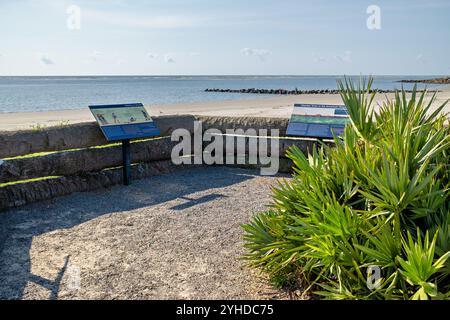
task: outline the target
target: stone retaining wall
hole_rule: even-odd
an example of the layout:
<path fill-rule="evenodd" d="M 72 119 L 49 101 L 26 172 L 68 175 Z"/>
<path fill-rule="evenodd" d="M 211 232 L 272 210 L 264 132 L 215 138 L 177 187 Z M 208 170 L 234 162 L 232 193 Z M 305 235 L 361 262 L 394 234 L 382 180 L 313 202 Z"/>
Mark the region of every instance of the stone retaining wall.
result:
<path fill-rule="evenodd" d="M 108 143 L 96 123 L 78 124 L 34 130 L 0 132 L 0 183 L 0 210 L 18 206 L 76 192 L 93 190 L 122 183 L 121 166 L 121 145 Z M 217 117 L 185 115 L 156 117 L 155 120 L 161 131 L 161 137 L 131 142 L 131 160 L 133 164 L 133 178 L 137 179 L 186 167 L 188 165 L 176 166 L 170 161 L 173 146 L 179 142 L 173 142 L 169 136 L 175 129 L 182 128 L 192 133 L 194 129 L 194 121 L 201 121 L 203 131 L 214 128 L 225 134 L 228 129 L 256 129 L 257 136 L 260 129 L 274 129 L 279 129 L 281 137 L 276 137 L 279 147 L 281 172 L 289 172 L 292 165 L 290 160 L 284 158 L 286 150 L 294 145 L 306 153 L 316 147 L 317 142 L 313 140 L 284 137 L 288 123 L 288 119 L 247 117 Z M 239 166 L 255 168 L 261 166 L 245 162 Z M 257 138 L 246 137 L 246 151 L 250 140 Z"/>

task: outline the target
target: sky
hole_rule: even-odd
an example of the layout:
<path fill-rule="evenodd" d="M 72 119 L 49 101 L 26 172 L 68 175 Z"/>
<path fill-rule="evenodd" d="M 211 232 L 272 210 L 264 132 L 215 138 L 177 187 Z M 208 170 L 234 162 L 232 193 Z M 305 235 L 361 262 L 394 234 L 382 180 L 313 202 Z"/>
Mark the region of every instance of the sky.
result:
<path fill-rule="evenodd" d="M 344 74 L 405 75 L 450 75 L 450 0 L 445 0 L 350 0 L 318 0 L 314 1 L 292 0 L 243 0 L 237 1 L 207 0 L 0 0 L 0 75 L 223 75 L 340 75 Z"/>

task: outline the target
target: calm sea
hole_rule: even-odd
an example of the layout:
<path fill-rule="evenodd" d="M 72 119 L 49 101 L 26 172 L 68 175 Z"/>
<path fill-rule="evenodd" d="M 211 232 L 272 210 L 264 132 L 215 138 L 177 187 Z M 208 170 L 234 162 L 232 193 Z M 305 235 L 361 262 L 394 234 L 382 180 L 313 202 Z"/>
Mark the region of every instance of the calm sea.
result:
<path fill-rule="evenodd" d="M 232 89 L 251 88 L 284 89 L 335 89 L 338 76 L 79 76 L 75 77 L 0 77 L 0 112 L 20 112 L 86 108 L 88 105 L 139 102 L 146 104 L 169 104 L 244 99 L 266 98 L 273 97 L 272 95 L 263 95 L 203 92 L 207 88 L 228 88 Z M 418 76 L 375 76 L 374 87 L 381 89 L 390 89 L 402 87 L 397 81 L 404 79 L 421 79 L 425 77 Z M 405 84 L 405 89 L 412 86 Z M 429 84 L 428 88 L 435 88 Z"/>

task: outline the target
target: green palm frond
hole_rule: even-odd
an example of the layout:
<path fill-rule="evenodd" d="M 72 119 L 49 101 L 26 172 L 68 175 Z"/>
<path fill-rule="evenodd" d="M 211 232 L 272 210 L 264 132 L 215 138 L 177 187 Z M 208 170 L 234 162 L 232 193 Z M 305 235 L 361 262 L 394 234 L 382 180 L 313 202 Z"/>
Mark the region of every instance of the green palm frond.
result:
<path fill-rule="evenodd" d="M 450 154 L 450 131 L 447 118 L 443 113 L 446 103 L 436 106 L 436 94 L 418 93 L 415 86 L 410 94 L 403 90 L 396 93 L 393 98 L 382 103 L 375 113 L 373 79 L 362 80 L 356 85 L 348 78 L 338 83 L 343 102 L 347 107 L 351 122 L 345 129 L 342 137 L 335 137 L 333 146 L 323 144 L 306 154 L 294 146 L 286 153 L 294 165 L 294 174 L 291 180 L 281 181 L 273 191 L 273 200 L 268 211 L 259 214 L 249 223 L 243 225 L 245 246 L 249 252 L 243 257 L 253 266 L 271 273 L 278 283 L 285 283 L 279 276 L 291 273 L 289 277 L 302 277 L 300 282 L 309 284 L 307 291 L 327 299 L 450 299 L 450 292 Z M 376 287 L 368 286 L 366 271 L 370 266 L 378 266 L 381 274 Z"/>

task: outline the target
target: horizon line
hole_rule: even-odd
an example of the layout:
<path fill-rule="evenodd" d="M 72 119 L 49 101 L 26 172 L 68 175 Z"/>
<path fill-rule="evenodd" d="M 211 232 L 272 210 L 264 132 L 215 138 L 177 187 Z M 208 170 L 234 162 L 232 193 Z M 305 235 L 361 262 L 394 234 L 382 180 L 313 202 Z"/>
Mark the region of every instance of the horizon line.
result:
<path fill-rule="evenodd" d="M 352 77 L 359 76 L 372 76 L 376 77 L 385 76 L 412 76 L 435 77 L 445 77 L 450 76 L 450 74 L 380 74 L 82 74 L 78 75 L 70 74 L 62 74 L 46 75 L 35 74 L 31 75 L 0 75 L 0 78 L 5 77 L 211 77 L 215 76 L 220 77 L 320 77 L 343 77 L 348 76 Z"/>

